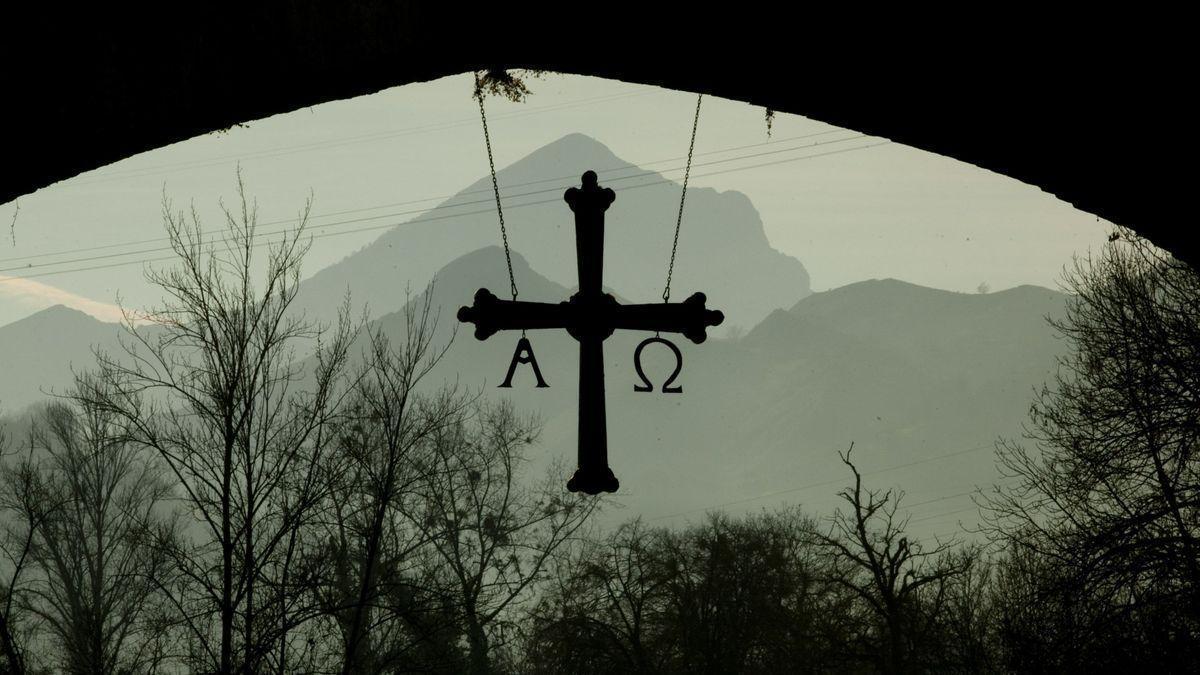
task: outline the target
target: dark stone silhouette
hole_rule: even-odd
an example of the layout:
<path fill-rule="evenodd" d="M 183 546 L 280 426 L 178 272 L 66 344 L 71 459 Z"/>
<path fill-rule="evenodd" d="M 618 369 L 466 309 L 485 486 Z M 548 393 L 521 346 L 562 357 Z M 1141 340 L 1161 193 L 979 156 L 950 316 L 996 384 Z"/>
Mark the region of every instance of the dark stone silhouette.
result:
<path fill-rule="evenodd" d="M 865 132 L 974 164 L 1038 187 L 1109 222 L 1126 223 L 1195 264 L 1200 253 L 1190 228 L 1178 224 L 1178 204 L 1161 196 L 1189 194 L 1181 173 L 1165 170 L 1180 151 L 1175 142 L 1162 147 L 1124 137 L 1097 144 L 1115 129 L 1187 128 L 1187 104 L 1145 105 L 1147 100 L 1184 95 L 1175 83 L 1191 76 L 1188 31 L 1174 22 L 1154 21 L 1154 50 L 1093 50 L 1088 31 L 1051 30 L 1013 50 L 1006 36 L 1026 27 L 1016 17 L 990 41 L 976 31 L 959 35 L 956 47 L 971 55 L 972 78 L 958 78 L 929 66 L 941 59 L 943 34 L 930 31 L 925 41 L 880 26 L 863 39 L 880 67 L 866 71 L 833 59 L 796 86 L 797 49 L 783 5 L 773 6 L 772 37 L 758 40 L 754 50 L 723 50 L 718 54 L 695 54 L 691 37 L 706 25 L 695 15 L 692 30 L 680 29 L 681 14 L 668 4 L 637 3 L 638 22 L 593 21 L 589 5 L 564 4 L 545 16 L 493 6 L 485 21 L 463 22 L 459 3 L 311 0 L 306 2 L 202 3 L 159 4 L 152 15 L 120 2 L 73 7 L 68 21 L 53 3 L 7 3 L 6 26 L 21 26 L 0 40 L 6 94 L 18 92 L 22 105 L 5 105 L 7 174 L 0 184 L 0 203 L 112 161 L 238 123 L 476 69 L 540 68 L 735 99 Z M 643 43 L 650 34 L 660 54 L 689 53 L 687 68 L 673 58 L 613 58 L 599 45 Z M 810 34 L 804 40 L 808 60 L 821 60 L 845 47 L 839 35 Z M 1087 66 L 1065 70 L 1054 65 L 1069 53 L 1088 53 Z M 755 21 L 755 5 L 730 5 L 728 15 Z M 569 32 L 557 29 L 558 11 L 578 14 Z M 530 47 L 519 59 L 510 49 L 514 34 Z M 1105 33 L 1131 30 L 1123 18 Z M 469 89 L 464 85 L 463 111 L 470 109 Z M 880 107 L 878 101 L 904 102 L 903 106 Z"/>
<path fill-rule="evenodd" d="M 679 304 L 665 303 L 622 305 L 602 290 L 604 231 L 604 213 L 616 198 L 613 190 L 598 186 L 596 172 L 588 170 L 581 178 L 581 188 L 569 188 L 563 197 L 575 214 L 576 241 L 579 289 L 568 301 L 556 304 L 501 300 L 486 289 L 477 290 L 472 306 L 459 308 L 458 320 L 475 324 L 475 336 L 482 341 L 501 330 L 564 329 L 580 344 L 580 365 L 578 469 L 567 485 L 568 490 L 593 494 L 616 491 L 620 484 L 608 466 L 604 388 L 603 343 L 617 329 L 680 333 L 696 344 L 706 340 L 706 327 L 719 325 L 724 319 L 722 311 L 705 309 L 705 295 L 697 292 Z"/>

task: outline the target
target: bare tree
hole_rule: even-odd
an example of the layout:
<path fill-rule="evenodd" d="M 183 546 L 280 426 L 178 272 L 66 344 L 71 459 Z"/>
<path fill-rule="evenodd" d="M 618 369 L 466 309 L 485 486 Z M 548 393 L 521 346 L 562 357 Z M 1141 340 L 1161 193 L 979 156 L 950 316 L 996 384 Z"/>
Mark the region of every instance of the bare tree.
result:
<path fill-rule="evenodd" d="M 846 626 L 864 619 L 847 591 L 823 577 L 825 549 L 813 545 L 811 533 L 818 523 L 795 507 L 738 517 L 712 512 L 702 522 L 677 530 L 647 527 L 639 520 L 628 522 L 603 539 L 590 541 L 556 564 L 532 616 L 523 665 L 530 673 L 794 673 L 862 671 L 863 661 L 847 654 Z"/>
<path fill-rule="evenodd" d="M 469 672 L 480 675 L 492 672 L 495 649 L 507 641 L 502 630 L 510 627 L 506 612 L 530 597 L 531 590 L 543 576 L 553 555 L 569 542 L 600 505 L 601 499 L 562 492 L 562 471 L 554 466 L 543 479 L 531 482 L 522 469 L 524 448 L 534 443 L 539 429 L 534 420 L 518 416 L 508 401 L 498 404 L 479 403 L 448 425 L 440 426 L 431 437 L 431 466 L 416 489 L 418 497 L 408 518 L 429 538 L 453 593 L 469 646 Z"/>
<path fill-rule="evenodd" d="M 155 531 L 171 525 L 163 504 L 170 490 L 156 463 L 122 439 L 109 414 L 89 406 L 55 402 L 39 411 L 31 436 L 31 452 L 38 453 L 15 468 L 15 480 L 6 485 L 8 502 L 24 505 L 20 512 L 31 535 L 29 549 L 30 577 L 22 602 L 27 611 L 40 618 L 67 673 L 137 672 L 152 669 L 163 657 L 162 626 L 154 624 L 157 590 L 153 582 L 167 561 L 151 544 Z"/>
<path fill-rule="evenodd" d="M 996 597 L 997 575 L 995 562 L 985 557 L 983 548 L 979 546 L 965 546 L 950 555 L 965 562 L 962 573 L 952 578 L 945 588 L 946 603 L 942 611 L 932 617 L 938 625 L 931 631 L 934 642 L 931 648 L 943 653 L 943 663 L 938 667 L 944 672 L 979 673 L 998 672 L 1002 671 L 1001 652 L 997 628 L 1000 606 Z"/>
<path fill-rule="evenodd" d="M 163 216 L 177 265 L 165 270 L 149 270 L 146 276 L 165 293 L 164 305 L 142 314 L 125 313 L 124 355 L 96 355 L 105 386 L 86 392 L 90 404 L 113 415 L 131 442 L 156 452 L 171 473 L 196 525 L 179 542 L 161 542 L 187 586 L 175 586 L 172 598 L 204 664 L 199 667 L 224 673 L 259 670 L 294 626 L 311 618 L 311 609 L 290 602 L 307 582 L 294 578 L 296 534 L 323 498 L 323 460 L 331 449 L 327 429 L 341 398 L 344 365 L 352 331 L 345 310 L 333 330 L 311 324 L 289 311 L 298 290 L 301 261 L 308 247 L 304 233 L 310 205 L 300 213 L 297 227 L 270 241 L 258 238 L 256 205 L 248 198 L 239 171 L 236 209 L 223 207 L 226 228 L 215 238 L 207 237 L 196 212 L 176 211 L 164 196 Z M 300 361 L 296 350 L 314 349 L 308 361 Z M 216 632 L 210 630 L 210 615 L 216 614 Z M 255 255 L 265 245 L 265 261 Z M 254 283 L 261 267 L 261 285 Z"/>
<path fill-rule="evenodd" d="M 663 533 L 658 540 L 660 573 L 663 577 L 666 601 L 657 642 L 668 672 L 739 672 L 766 673 L 800 669 L 800 663 L 828 662 L 826 641 L 821 634 L 821 607 L 837 596 L 820 576 L 819 550 L 807 543 L 807 535 L 817 524 L 794 507 L 774 513 L 763 513 L 734 518 L 721 512 L 709 513 L 705 521 L 682 530 Z"/>
<path fill-rule="evenodd" d="M 43 518 L 41 505 L 46 496 L 35 476 L 28 472 L 16 470 L 7 462 L 10 451 L 7 429 L 0 428 L 0 515 L 5 516 L 0 533 L 0 554 L 4 555 L 0 569 L 5 575 L 0 581 L 0 655 L 4 659 L 0 672 L 9 675 L 24 675 L 27 671 L 24 644 L 18 625 L 24 617 L 19 615 L 26 571 L 31 564 L 30 553 Z"/>
<path fill-rule="evenodd" d="M 905 534 L 907 519 L 896 516 L 903 493 L 867 489 L 863 487 L 861 474 L 851 460 L 853 445 L 839 457 L 854 475 L 854 485 L 838 493 L 850 509 L 834 512 L 827 530 L 813 530 L 815 541 L 830 553 L 830 579 L 850 591 L 866 605 L 881 627 L 883 635 L 878 668 L 886 673 L 902 673 L 928 668 L 913 648 L 930 619 L 944 610 L 948 582 L 970 568 L 971 557 L 951 554 L 957 541 L 938 541 L 929 550 Z M 926 591 L 933 591 L 930 601 L 921 597 Z"/>
<path fill-rule="evenodd" d="M 1106 664 L 1127 643 L 1129 667 L 1144 667 L 1167 654 L 1178 654 L 1200 645 L 1200 339 L 1200 273 L 1127 230 L 1119 229 L 1100 254 L 1077 260 L 1063 282 L 1072 295 L 1064 318 L 1051 323 L 1074 350 L 1061 359 L 1055 379 L 1040 391 L 1031 407 L 1024 442 L 1005 440 L 998 445 L 998 462 L 1008 481 L 986 497 L 989 534 L 1008 551 L 1013 568 L 1053 570 L 1038 589 L 1028 587 L 1020 593 L 1040 593 L 1048 604 L 1071 600 L 1077 622 L 1092 616 L 1090 629 L 1078 624 L 1070 628 L 1095 658 Z"/>
<path fill-rule="evenodd" d="M 353 393 L 339 422 L 339 469 L 328 495 L 327 540 L 331 566 L 338 571 L 324 590 L 326 602 L 341 627 L 344 648 L 341 673 L 381 671 L 425 636 L 397 637 L 411 633 L 406 614 L 420 610 L 410 605 L 402 608 L 388 605 L 396 594 L 391 586 L 406 584 L 406 578 L 420 573 L 418 550 L 427 544 L 426 534 L 398 516 L 415 495 L 414 488 L 432 466 L 429 455 L 431 435 L 460 416 L 468 400 L 451 388 L 432 394 L 417 393 L 418 386 L 443 357 L 449 344 L 440 347 L 433 344 L 437 318 L 431 311 L 432 288 L 428 288 L 419 303 L 410 299 L 403 310 L 404 328 L 398 345 L 378 329 L 369 330 Z"/>
<path fill-rule="evenodd" d="M 667 600 L 666 586 L 670 580 L 664 572 L 658 545 L 664 532 L 649 528 L 639 519 L 623 524 L 603 540 L 592 540 L 556 560 L 539 602 L 531 613 L 533 625 L 527 644 L 526 661 L 534 672 L 568 672 L 583 673 L 598 669 L 614 669 L 635 673 L 656 672 L 660 655 L 654 647 L 655 634 L 660 630 Z"/>

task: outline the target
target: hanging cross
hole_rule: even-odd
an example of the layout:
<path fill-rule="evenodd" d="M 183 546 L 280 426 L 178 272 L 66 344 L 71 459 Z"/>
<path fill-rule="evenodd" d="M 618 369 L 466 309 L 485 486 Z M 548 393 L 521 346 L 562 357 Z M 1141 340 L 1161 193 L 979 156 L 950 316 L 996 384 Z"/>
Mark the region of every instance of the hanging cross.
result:
<path fill-rule="evenodd" d="M 578 431 L 578 468 L 567 485 L 568 490 L 592 494 L 617 491 L 619 483 L 608 465 L 604 381 L 603 342 L 618 329 L 679 333 L 697 344 L 706 340 L 706 327 L 719 325 L 724 319 L 721 311 L 705 309 L 705 294 L 697 292 L 681 303 L 662 303 L 623 305 L 602 290 L 604 235 L 604 214 L 615 198 L 614 190 L 598 186 L 596 172 L 588 171 L 582 175 L 581 188 L 569 188 L 563 197 L 575 215 L 576 242 L 579 291 L 564 302 L 558 304 L 500 300 L 485 288 L 476 292 L 473 306 L 460 308 L 457 315 L 460 321 L 474 323 L 476 339 L 483 340 L 502 330 L 564 329 L 580 343 L 580 360 Z M 522 341 L 514 358 L 519 360 L 524 346 L 526 360 L 533 360 L 527 342 Z"/>

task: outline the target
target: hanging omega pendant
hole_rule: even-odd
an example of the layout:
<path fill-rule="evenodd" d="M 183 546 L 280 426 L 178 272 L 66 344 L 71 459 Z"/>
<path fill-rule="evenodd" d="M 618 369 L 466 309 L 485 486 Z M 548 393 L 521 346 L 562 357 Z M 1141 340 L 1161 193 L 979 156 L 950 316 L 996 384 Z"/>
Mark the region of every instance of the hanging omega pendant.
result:
<path fill-rule="evenodd" d="M 654 343 L 660 343 L 669 347 L 675 357 L 676 363 L 675 367 L 670 375 L 663 383 L 661 393 L 682 393 L 682 386 L 671 386 L 679 374 L 682 368 L 682 355 L 678 347 L 673 343 L 666 339 L 656 335 L 641 342 L 634 351 L 634 363 L 637 374 L 643 384 L 634 384 L 634 392 L 648 392 L 653 391 L 654 387 L 644 372 L 641 361 L 642 353 L 645 347 Z"/>

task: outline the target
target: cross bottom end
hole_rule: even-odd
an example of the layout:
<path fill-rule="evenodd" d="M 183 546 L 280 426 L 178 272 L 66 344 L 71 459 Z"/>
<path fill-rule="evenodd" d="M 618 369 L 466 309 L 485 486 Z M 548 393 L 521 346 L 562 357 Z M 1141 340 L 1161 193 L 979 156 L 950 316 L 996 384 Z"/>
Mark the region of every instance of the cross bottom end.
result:
<path fill-rule="evenodd" d="M 590 495 L 594 495 L 604 492 L 613 493 L 619 489 L 619 482 L 609 467 L 598 469 L 589 469 L 579 468 L 567 484 L 568 491 L 575 492 L 583 492 Z"/>

